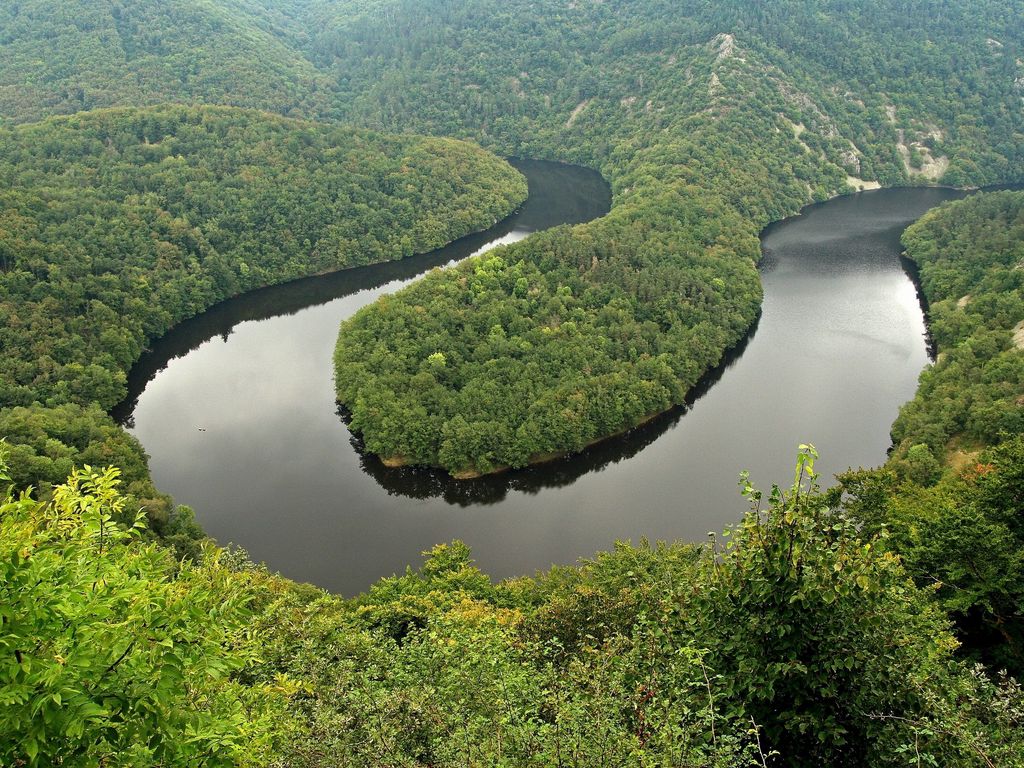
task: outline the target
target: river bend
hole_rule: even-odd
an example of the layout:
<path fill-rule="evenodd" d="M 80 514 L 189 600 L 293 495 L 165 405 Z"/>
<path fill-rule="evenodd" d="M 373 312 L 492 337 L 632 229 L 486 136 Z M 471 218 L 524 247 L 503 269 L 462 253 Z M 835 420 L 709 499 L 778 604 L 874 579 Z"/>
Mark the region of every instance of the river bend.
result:
<path fill-rule="evenodd" d="M 758 486 L 787 481 L 799 442 L 817 445 L 825 478 L 850 466 L 872 466 L 884 462 L 892 419 L 915 391 L 918 374 L 928 361 L 924 320 L 914 287 L 899 262 L 899 235 L 923 211 L 960 193 L 924 188 L 865 192 L 806 208 L 800 216 L 772 225 L 762 234 L 763 315 L 747 342 L 701 389 L 695 401 L 619 438 L 551 464 L 471 481 L 454 481 L 434 470 L 384 468 L 376 458 L 363 455 L 336 413 L 331 359 L 339 321 L 384 293 L 392 292 L 427 270 L 556 224 L 581 222 L 602 215 L 609 206 L 608 188 L 595 173 L 579 168 L 531 161 L 518 164 L 530 181 L 530 199 L 518 214 L 489 232 L 473 236 L 432 254 L 264 289 L 225 303 L 170 332 L 131 372 L 132 397 L 115 413 L 145 445 L 157 487 L 196 509 L 199 524 L 222 543 L 235 542 L 284 575 L 351 595 L 376 580 L 419 563 L 419 552 L 457 537 L 469 543 L 480 566 L 495 578 L 528 573 L 591 555 L 620 539 L 699 539 L 735 521 L 743 510 L 736 477 L 745 468 Z"/>

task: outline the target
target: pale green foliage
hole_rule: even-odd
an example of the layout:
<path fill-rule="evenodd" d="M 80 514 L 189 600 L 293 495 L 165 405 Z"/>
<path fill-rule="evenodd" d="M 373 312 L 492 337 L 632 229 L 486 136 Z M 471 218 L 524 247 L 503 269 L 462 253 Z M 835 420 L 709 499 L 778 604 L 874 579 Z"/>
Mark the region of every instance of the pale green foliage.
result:
<path fill-rule="evenodd" d="M 752 508 L 722 546 L 707 553 L 699 589 L 687 603 L 685 620 L 701 644 L 710 649 L 705 661 L 728 681 L 729 697 L 723 711 L 743 710 L 764 726 L 768 742 L 782 754 L 789 765 L 870 766 L 928 765 L 991 766 L 992 755 L 1017 755 L 1000 765 L 1020 765 L 1020 738 L 983 702 L 1004 697 L 1009 706 L 1020 708 L 1019 692 L 995 687 L 980 672 L 973 677 L 953 660 L 954 641 L 946 618 L 927 592 L 912 585 L 897 556 L 862 538 L 855 524 L 828 506 L 829 497 L 818 493 L 814 447 L 805 444 L 800 450 L 794 483 L 786 492 L 774 485 L 767 500 L 744 479 L 742 484 Z M 1019 715 L 1006 715 L 1006 723 L 1019 723 Z"/>
<path fill-rule="evenodd" d="M 685 766 L 745 768 L 778 759 L 788 765 L 1021 765 L 1024 712 L 1019 686 L 958 665 L 942 614 L 907 578 L 897 558 L 862 540 L 814 488 L 813 448 L 804 446 L 791 490 L 773 489 L 765 512 L 758 491 L 744 487 L 754 506 L 723 549 L 701 551 L 691 546 L 620 545 L 583 566 L 495 586 L 475 566 L 461 541 L 432 548 L 422 569 L 383 581 L 357 600 L 347 601 L 269 574 L 238 552 L 205 551 L 201 564 L 175 563 L 166 552 L 140 540 L 142 521 L 124 528 L 116 470 L 79 470 L 44 503 L 8 493 L 0 508 L 0 764 L 86 766 L 344 765 L 349 766 Z"/>
<path fill-rule="evenodd" d="M 523 622 L 530 609 L 501 603 L 522 603 L 531 589 L 523 583 L 497 591 L 471 563 L 466 545 L 457 542 L 430 550 L 424 568 L 380 583 L 366 595 L 349 603 L 327 596 L 285 592 L 269 607 L 262 620 L 270 636 L 262 680 L 284 671 L 299 681 L 305 694 L 295 699 L 310 732 L 292 741 L 282 759 L 289 766 L 345 765 L 350 766 L 647 766 L 678 765 L 729 768 L 749 765 L 757 746 L 748 721 L 737 722 L 715 713 L 715 696 L 724 695 L 721 682 L 701 663 L 705 651 L 675 647 L 659 622 L 633 616 L 639 627 L 599 639 L 590 633 L 570 645 Z M 629 559 L 645 559 L 644 552 L 623 546 L 598 565 L 608 577 Z"/>
<path fill-rule="evenodd" d="M 246 639 L 246 584 L 217 562 L 217 552 L 209 549 L 202 564 L 175 564 L 165 549 L 139 542 L 144 517 L 140 511 L 129 529 L 116 524 L 123 502 L 117 491 L 118 470 L 83 468 L 54 490 L 51 503 L 36 502 L 27 492 L 15 497 L 8 492 L 0 507 L 0 765 L 83 766 L 227 766 L 257 762 L 269 742 L 270 691 L 259 688 L 246 689 L 231 681 L 231 675 L 252 660 L 254 646 Z"/>
<path fill-rule="evenodd" d="M 311 589 L 268 580 L 272 596 L 257 623 L 266 636 L 264 659 L 252 678 L 270 683 L 294 679 L 293 711 L 304 725 L 277 759 L 290 768 L 328 765 L 425 767 L 488 766 L 686 766 L 695 768 L 916 766 L 1021 767 L 1024 702 L 1017 685 L 959 664 L 947 621 L 926 590 L 915 588 L 895 556 L 861 535 L 816 489 L 814 447 L 802 445 L 792 486 L 763 495 L 744 482 L 752 508 L 721 547 L 620 544 L 580 566 L 495 585 L 476 568 L 462 542 L 434 547 L 421 569 L 382 581 L 351 602 Z"/>

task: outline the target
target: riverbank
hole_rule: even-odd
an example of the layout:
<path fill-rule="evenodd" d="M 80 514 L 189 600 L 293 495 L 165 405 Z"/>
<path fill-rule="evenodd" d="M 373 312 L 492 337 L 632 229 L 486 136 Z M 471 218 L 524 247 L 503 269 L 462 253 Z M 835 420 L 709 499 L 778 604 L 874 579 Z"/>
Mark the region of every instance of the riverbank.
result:
<path fill-rule="evenodd" d="M 478 466 L 454 468 L 436 464 L 418 462 L 406 455 L 393 454 L 381 457 L 382 465 L 394 469 L 416 466 L 426 466 L 448 471 L 452 478 L 458 480 L 472 480 L 491 475 L 499 475 L 513 470 L 534 467 L 560 460 L 622 435 L 682 406 L 690 397 L 690 392 L 699 389 L 700 382 L 707 378 L 714 378 L 717 364 L 712 364 L 702 375 L 699 381 L 693 384 L 682 398 L 666 407 L 650 411 L 608 433 L 587 439 L 579 450 L 557 450 L 536 452 L 529 455 L 523 463 L 515 464 L 496 462 L 483 469 Z M 760 236 L 762 240 L 775 229 L 798 216 L 803 216 L 826 203 L 817 202 L 808 204 L 792 217 L 771 223 L 762 229 Z M 955 188 L 933 185 L 919 185 L 910 187 L 898 187 L 890 189 L 889 193 L 896 193 L 900 190 L 932 189 L 943 195 L 950 193 L 958 195 L 966 192 Z M 753 322 L 745 335 L 723 353 L 722 359 L 728 360 L 733 350 L 744 346 L 754 326 Z M 912 282 L 916 285 L 914 265 L 906 262 L 903 266 Z M 927 301 L 919 289 L 917 294 L 923 312 L 927 312 Z M 852 197 L 875 193 L 885 194 L 886 190 L 870 190 L 866 193 L 858 192 L 846 195 Z M 832 197 L 833 201 L 845 196 Z"/>
<path fill-rule="evenodd" d="M 812 441 L 822 453 L 819 468 L 826 479 L 850 466 L 874 466 L 884 461 L 898 406 L 912 397 L 927 359 L 922 315 L 914 290 L 898 261 L 899 237 L 905 225 L 952 194 L 947 190 L 911 188 L 847 196 L 814 206 L 764 232 L 761 274 L 766 293 L 758 326 L 736 357 L 722 360 L 715 377 L 690 392 L 687 405 L 586 450 L 525 469 L 460 481 L 441 471 L 415 467 L 387 468 L 346 429 L 336 411 L 330 359 L 339 321 L 384 293 L 394 292 L 423 269 L 449 262 L 443 257 L 368 268 L 346 291 L 342 276 L 323 278 L 329 285 L 302 308 L 299 295 L 284 291 L 280 307 L 272 306 L 277 288 L 241 310 L 233 326 L 227 317 L 212 318 L 205 337 L 181 358 L 170 360 L 138 400 L 132 432 L 148 451 L 154 479 L 181 502 L 196 508 L 199 524 L 220 541 L 235 541 L 276 570 L 352 595 L 380 578 L 398 572 L 431 545 L 457 537 L 468 542 L 481 565 L 496 578 L 530 573 L 607 548 L 615 539 L 697 540 L 733 521 L 743 507 L 735 482 L 742 469 L 765 488 L 791 469 L 792 446 Z M 519 238 L 536 228 L 536 215 L 554 210 L 554 200 L 538 188 L 515 227 Z M 591 172 L 558 181 L 566 170 L 559 166 L 554 195 L 589 189 L 595 196 L 608 192 Z M 566 199 L 563 210 L 580 211 L 583 199 Z"/>

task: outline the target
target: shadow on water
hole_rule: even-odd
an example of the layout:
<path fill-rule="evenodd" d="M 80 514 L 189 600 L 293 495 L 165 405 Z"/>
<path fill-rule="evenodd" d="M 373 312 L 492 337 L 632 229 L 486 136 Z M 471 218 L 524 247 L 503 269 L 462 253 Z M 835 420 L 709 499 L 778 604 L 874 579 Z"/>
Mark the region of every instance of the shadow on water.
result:
<path fill-rule="evenodd" d="M 872 466 L 883 460 L 897 406 L 912 396 L 926 359 L 920 303 L 898 260 L 900 231 L 929 208 L 962 193 L 930 188 L 861 193 L 812 207 L 762 233 L 764 302 L 756 329 L 692 390 L 688 404 L 583 452 L 536 467 L 469 481 L 453 481 L 444 473 L 421 469 L 390 469 L 351 446 L 348 432 L 338 423 L 330 359 L 341 319 L 429 268 L 459 258 L 506 232 L 506 242 L 549 226 L 595 218 L 608 210 L 609 192 L 596 172 L 538 163 L 526 166 L 532 197 L 517 217 L 493 231 L 434 254 L 287 284 L 229 301 L 169 334 L 133 373 L 135 393 L 166 364 L 137 402 L 133 432 L 151 454 L 154 479 L 160 487 L 197 510 L 197 519 L 215 538 L 237 542 L 276 571 L 351 595 L 383 576 L 402 571 L 435 543 L 458 538 L 467 542 L 484 571 L 499 579 L 574 561 L 621 539 L 694 540 L 737 519 L 736 475 L 744 469 L 761 488 L 790 472 L 793 446 L 811 441 L 820 449 L 823 478 L 852 466 Z"/>
<path fill-rule="evenodd" d="M 600 176 L 594 172 L 553 163 L 515 158 L 508 161 L 528 177 L 529 197 L 520 209 L 486 231 L 468 235 L 441 249 L 397 261 L 362 266 L 296 280 L 255 290 L 217 304 L 195 317 L 181 323 L 155 342 L 139 359 L 128 373 L 126 398 L 111 410 L 111 416 L 124 427 L 132 428 L 139 397 L 170 361 L 184 356 L 218 335 L 226 341 L 236 326 L 247 321 L 258 321 L 289 315 L 365 290 L 379 288 L 395 281 L 408 281 L 432 269 L 466 258 L 490 243 L 517 230 L 538 231 L 564 224 L 583 223 L 604 214 L 610 209 L 610 189 Z"/>
<path fill-rule="evenodd" d="M 511 491 L 535 495 L 545 489 L 571 485 L 585 475 L 598 472 L 635 456 L 673 427 L 721 378 L 741 357 L 756 333 L 759 323 L 759 316 L 738 344 L 726 352 L 718 366 L 706 372 L 690 391 L 684 405 L 675 407 L 624 433 L 601 441 L 580 452 L 533 466 L 467 480 L 455 480 L 445 471 L 421 467 L 386 467 L 376 455 L 366 452 L 359 437 L 352 434 L 350 442 L 359 455 L 361 468 L 392 496 L 401 496 L 420 500 L 440 498 L 449 504 L 465 507 L 477 505 L 491 505 L 503 502 Z M 349 414 L 339 405 L 338 416 L 346 424 Z"/>
<path fill-rule="evenodd" d="M 486 232 L 467 236 L 440 250 L 398 261 L 352 268 L 255 290 L 217 304 L 198 316 L 182 322 L 164 336 L 142 355 L 128 374 L 128 396 L 110 412 L 122 426 L 133 427 L 131 418 L 140 396 L 150 382 L 174 359 L 182 357 L 217 336 L 227 339 L 238 324 L 248 321 L 259 321 L 295 313 L 362 290 L 379 288 L 393 281 L 408 280 L 434 268 L 468 256 L 495 238 L 511 233 L 521 212 L 517 212 Z"/>

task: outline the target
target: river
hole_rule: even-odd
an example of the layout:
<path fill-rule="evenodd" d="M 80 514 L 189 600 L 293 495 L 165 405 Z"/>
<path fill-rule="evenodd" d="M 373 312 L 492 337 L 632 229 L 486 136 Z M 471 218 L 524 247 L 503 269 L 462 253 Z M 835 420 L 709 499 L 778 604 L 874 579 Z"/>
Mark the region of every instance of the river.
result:
<path fill-rule="evenodd" d="M 131 371 L 131 396 L 115 413 L 145 445 L 157 487 L 196 509 L 199 524 L 222 543 L 234 542 L 282 574 L 348 595 L 420 561 L 421 551 L 458 537 L 470 544 L 480 568 L 497 579 L 573 562 L 624 539 L 700 540 L 738 519 L 744 508 L 736 478 L 745 468 L 760 487 L 790 479 L 798 443 L 815 443 L 824 480 L 850 466 L 874 466 L 885 460 L 890 426 L 901 404 L 911 398 L 928 357 L 924 320 L 915 289 L 900 263 L 899 233 L 928 208 L 962 193 L 924 188 L 866 192 L 811 206 L 795 217 L 771 226 L 762 234 L 764 301 L 760 321 L 742 348 L 705 382 L 691 404 L 584 453 L 531 469 L 459 482 L 433 470 L 388 468 L 361 453 L 336 412 L 331 358 L 339 322 L 360 307 L 428 270 L 558 223 L 587 221 L 608 210 L 609 190 L 596 173 L 575 167 L 528 161 L 519 164 L 530 180 L 530 199 L 518 214 L 492 230 L 426 256 L 291 283 L 228 301 L 169 333 Z"/>

